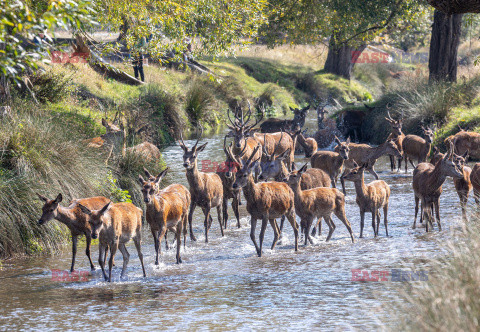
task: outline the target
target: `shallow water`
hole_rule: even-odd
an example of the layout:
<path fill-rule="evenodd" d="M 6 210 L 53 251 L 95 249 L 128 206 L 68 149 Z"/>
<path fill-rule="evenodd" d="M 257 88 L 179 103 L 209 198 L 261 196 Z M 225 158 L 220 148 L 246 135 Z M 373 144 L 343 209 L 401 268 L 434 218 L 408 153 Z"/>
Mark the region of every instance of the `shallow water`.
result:
<path fill-rule="evenodd" d="M 229 226 L 222 239 L 215 213 L 208 244 L 204 244 L 203 215 L 198 208 L 194 218 L 194 230 L 198 240 L 195 244 L 187 238 L 187 249 L 182 251 L 183 264 L 175 265 L 175 249 L 166 250 L 163 245 L 160 266 L 154 266 L 154 248 L 148 225 L 144 227 L 143 253 L 147 271 L 147 279 L 142 278 L 141 268 L 133 243 L 128 246 L 131 255 L 127 280 L 119 280 L 122 258 L 118 252 L 114 272 L 115 283 L 107 284 L 100 278 L 99 269 L 85 281 L 65 281 L 52 279 L 52 269 L 69 270 L 71 254 L 67 247 L 60 256 L 33 258 L 4 262 L 0 275 L 0 330 L 20 329 L 73 330 L 107 328 L 149 330 L 154 328 L 172 330 L 184 329 L 243 330 L 257 330 L 271 328 L 282 330 L 309 328 L 328 330 L 346 330 L 372 328 L 394 328 L 399 318 L 393 316 L 391 307 L 400 300 L 398 292 L 408 286 L 408 282 L 366 282 L 352 281 L 352 269 L 389 271 L 395 269 L 429 270 L 427 259 L 442 253 L 440 244 L 452 238 L 456 229 L 461 227 L 459 202 L 450 178 L 446 181 L 441 199 L 442 233 L 435 227 L 434 233 L 426 234 L 423 229 L 412 230 L 414 203 L 410 174 L 390 173 L 388 158 L 381 158 L 376 165 L 380 177 L 389 183 L 392 193 L 389 212 L 389 239 L 381 225 L 379 238 L 373 239 L 370 220 L 371 216 L 367 213 L 363 240 L 359 238 L 359 213 L 352 184 L 347 181 L 347 201 L 346 212 L 354 231 L 356 242 L 352 245 L 346 229 L 338 219 L 333 218 L 337 227 L 329 243 L 325 243 L 325 232 L 311 245 L 304 247 L 302 241 L 298 252 L 293 251 L 293 231 L 287 222 L 284 231 L 284 238 L 274 251 L 268 250 L 274 235 L 268 225 L 262 258 L 258 258 L 249 236 L 249 220 L 243 204 L 240 208 L 242 228 L 237 230 L 231 208 Z M 177 145 L 164 150 L 164 158 L 171 169 L 167 181 L 186 184 L 181 150 Z M 221 161 L 223 157 L 221 134 L 203 140 L 210 142 L 199 158 Z M 76 267 L 80 271 L 89 271 L 89 265 L 83 249 L 78 249 Z M 97 248 L 93 247 L 93 258 L 97 260 Z M 296 156 L 297 162 L 304 162 L 303 156 Z M 367 182 L 373 178 L 368 173 Z"/>

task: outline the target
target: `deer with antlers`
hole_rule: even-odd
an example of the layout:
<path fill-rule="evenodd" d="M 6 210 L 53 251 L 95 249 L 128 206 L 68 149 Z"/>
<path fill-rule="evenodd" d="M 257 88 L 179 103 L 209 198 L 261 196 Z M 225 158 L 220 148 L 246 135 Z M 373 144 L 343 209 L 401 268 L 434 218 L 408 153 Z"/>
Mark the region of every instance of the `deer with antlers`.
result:
<path fill-rule="evenodd" d="M 200 206 L 205 216 L 204 224 L 205 230 L 205 242 L 208 243 L 208 232 L 213 219 L 210 214 L 211 208 L 217 208 L 218 219 L 222 236 L 224 236 L 222 220 L 223 190 L 223 186 L 222 181 L 219 175 L 215 173 L 206 173 L 198 171 L 197 161 L 198 153 L 204 150 L 208 143 L 198 146 L 201 136 L 201 132 L 193 148 L 188 148 L 184 143 L 182 135 L 180 135 L 181 141 L 177 142 L 184 151 L 183 160 L 183 165 L 186 169 L 186 176 L 190 187 L 191 199 L 192 197 L 188 218 L 191 240 L 197 241 L 193 233 L 192 224 L 193 214 L 196 206 Z"/>
<path fill-rule="evenodd" d="M 391 116 L 388 110 L 388 117 L 385 118 L 389 124 L 391 128 L 391 132 L 387 139 L 390 139 L 394 141 L 396 145 L 398 150 L 401 152 L 402 156 L 398 158 L 398 166 L 397 171 L 399 171 L 401 167 L 401 163 L 403 158 L 403 150 L 402 146 L 403 140 L 405 136 L 402 131 L 402 119 L 398 120 L 394 120 Z M 391 166 L 391 172 L 395 171 L 396 167 L 396 157 L 393 155 L 389 155 Z"/>
<path fill-rule="evenodd" d="M 415 216 L 412 228 L 416 229 L 416 221 L 418 213 L 419 202 L 421 202 L 421 222 L 426 219 L 426 231 L 429 232 L 429 224 L 433 229 L 433 222 L 436 220 L 440 231 L 441 229 L 439 210 L 439 199 L 442 192 L 442 186 L 445 181 L 447 176 L 451 176 L 455 179 L 459 179 L 463 178 L 463 174 L 461 166 L 454 154 L 453 144 L 451 144 L 445 156 L 438 161 L 435 165 L 428 163 L 419 163 L 413 173 L 413 180 L 412 185 L 414 190 L 415 200 Z"/>
<path fill-rule="evenodd" d="M 251 228 L 250 237 L 256 248 L 257 255 L 261 258 L 262 252 L 262 246 L 267 225 L 269 222 L 274 231 L 274 239 L 271 249 L 273 250 L 279 238 L 279 230 L 275 219 L 285 215 L 289 221 L 294 230 L 295 240 L 295 251 L 298 251 L 298 225 L 295 219 L 294 194 L 292 190 L 286 183 L 274 182 L 269 182 L 255 183 L 253 178 L 252 171 L 256 166 L 256 164 L 260 159 L 253 160 L 253 155 L 246 161 L 242 161 L 242 166 L 236 175 L 236 179 L 232 188 L 243 188 L 244 196 L 247 203 L 247 210 L 251 217 Z M 260 245 L 257 244 L 255 234 L 256 225 L 258 219 L 262 219 L 262 224 L 259 238 Z M 257 151 L 261 148 L 257 145 L 256 149 Z"/>
<path fill-rule="evenodd" d="M 173 184 L 160 191 L 158 190 L 159 184 L 168 171 L 168 167 L 157 176 L 153 177 L 146 169 L 147 177 L 146 181 L 140 174 L 139 181 L 142 186 L 142 192 L 146 206 L 146 219 L 149 224 L 154 240 L 156 254 L 155 265 L 159 264 L 158 258 L 162 239 L 166 234 L 167 230 L 171 231 L 176 235 L 177 249 L 177 264 L 182 262 L 180 255 L 181 239 L 181 234 L 183 230 L 185 246 L 186 231 L 188 215 L 191 199 L 190 192 L 183 185 L 177 184 Z"/>

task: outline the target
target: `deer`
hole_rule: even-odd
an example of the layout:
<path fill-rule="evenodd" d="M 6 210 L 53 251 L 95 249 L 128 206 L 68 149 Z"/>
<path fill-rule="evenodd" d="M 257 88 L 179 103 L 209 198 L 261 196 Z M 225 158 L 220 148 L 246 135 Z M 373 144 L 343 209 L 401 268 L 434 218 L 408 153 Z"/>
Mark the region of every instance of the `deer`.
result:
<path fill-rule="evenodd" d="M 400 171 L 402 159 L 403 159 L 403 152 L 402 146 L 403 140 L 405 136 L 402 131 L 402 127 L 403 123 L 402 119 L 398 120 L 394 120 L 391 116 L 389 111 L 388 113 L 388 117 L 385 118 L 389 124 L 391 128 L 391 132 L 387 138 L 388 139 L 392 139 L 395 143 L 398 149 L 402 154 L 402 155 L 398 160 L 398 167 L 397 171 Z M 396 160 L 394 155 L 389 155 L 391 166 L 391 172 L 395 171 L 396 165 Z"/>
<path fill-rule="evenodd" d="M 435 212 L 439 230 L 441 229 L 439 210 L 439 198 L 442 192 L 442 186 L 445 181 L 447 176 L 458 179 L 463 178 L 463 173 L 461 168 L 454 157 L 453 146 L 451 145 L 445 156 L 438 161 L 435 165 L 428 163 L 419 163 L 413 173 L 413 180 L 412 185 L 414 190 L 415 204 L 415 213 L 414 222 L 412 228 L 415 229 L 418 212 L 419 201 L 421 201 L 421 222 L 426 218 L 426 232 L 429 232 L 429 223 L 432 227 L 435 220 L 434 210 Z"/>
<path fill-rule="evenodd" d="M 284 179 L 292 189 L 294 194 L 295 212 L 301 219 L 301 224 L 305 229 L 305 246 L 309 243 L 314 244 L 310 235 L 310 228 L 315 218 L 320 222 L 323 217 L 329 228 L 329 233 L 326 240 L 328 242 L 336 228 L 331 217 L 332 213 L 336 215 L 343 223 L 346 227 L 354 244 L 354 239 L 350 223 L 346 217 L 345 208 L 345 196 L 338 189 L 334 188 L 319 187 L 305 190 L 301 188 L 302 175 L 307 171 L 308 164 L 305 164 L 302 168 L 297 171 L 292 171 L 289 175 L 289 177 Z"/>
<path fill-rule="evenodd" d="M 252 171 L 256 166 L 256 164 L 260 159 L 253 160 L 253 155 L 246 161 L 241 160 L 242 164 L 236 175 L 236 179 L 232 187 L 235 188 L 243 188 L 247 211 L 251 216 L 251 226 L 250 237 L 256 249 L 257 254 L 260 258 L 262 254 L 262 246 L 268 221 L 274 230 L 274 239 L 271 248 L 273 250 L 279 238 L 279 233 L 278 226 L 275 219 L 285 215 L 290 223 L 294 231 L 295 241 L 295 251 L 298 251 L 298 225 L 295 219 L 294 194 L 292 190 L 286 183 L 274 182 L 269 182 L 255 183 Z M 262 224 L 259 239 L 260 245 L 257 244 L 255 234 L 256 225 L 258 219 L 262 219 Z M 261 146 L 257 146 L 256 150 L 259 150 Z"/>
<path fill-rule="evenodd" d="M 359 207 L 361 220 L 360 223 L 360 238 L 362 238 L 363 234 L 365 215 L 366 212 L 372 212 L 372 226 L 374 234 L 374 237 L 377 237 L 379 232 L 380 216 L 380 209 L 383 209 L 384 219 L 384 223 L 386 235 L 388 238 L 388 208 L 391 191 L 389 186 L 384 180 L 375 180 L 367 184 L 364 181 L 364 171 L 367 167 L 367 164 L 360 166 L 354 161 L 354 168 L 349 170 L 345 175 L 343 179 L 351 181 L 354 183 L 356 194 L 356 202 Z"/>
<path fill-rule="evenodd" d="M 206 173 L 198 171 L 197 160 L 198 154 L 204 150 L 208 143 L 198 146 L 200 140 L 201 134 L 200 134 L 195 144 L 192 148 L 188 148 L 184 143 L 182 135 L 180 135 L 181 141 L 177 142 L 184 151 L 183 158 L 183 165 L 186 170 L 186 176 L 190 187 L 191 199 L 191 203 L 188 218 L 191 240 L 196 242 L 196 238 L 193 232 L 192 224 L 193 214 L 196 206 L 201 207 L 205 216 L 204 226 L 205 228 L 205 242 L 208 243 L 208 232 L 213 219 L 210 214 L 210 209 L 216 207 L 218 216 L 222 238 L 224 235 L 222 222 L 223 188 L 222 180 L 219 175 L 215 173 Z"/>
<path fill-rule="evenodd" d="M 82 213 L 79 207 L 79 203 L 92 209 L 99 209 L 111 200 L 101 196 L 72 200 L 67 208 L 63 207 L 59 204 L 62 202 L 63 198 L 62 194 L 58 194 L 55 199 L 49 199 L 37 193 L 40 200 L 44 202 L 42 209 L 42 214 L 38 221 L 38 224 L 42 225 L 53 219 L 54 219 L 66 225 L 71 232 L 72 244 L 72 259 L 70 272 L 73 272 L 75 267 L 75 261 L 77 249 L 78 237 L 85 234 L 86 242 L 86 255 L 89 261 L 91 270 L 94 271 L 95 267 L 92 261 L 90 253 L 92 234 L 90 225 L 88 221 L 90 219 Z"/>
<path fill-rule="evenodd" d="M 460 128 L 461 131 L 450 137 L 448 137 L 445 141 L 447 144 L 450 140 L 454 142 L 455 149 L 456 153 L 461 155 L 468 151 L 470 156 L 475 159 L 480 159 L 480 134 L 475 132 L 466 131 Z"/>
<path fill-rule="evenodd" d="M 138 179 L 142 187 L 142 192 L 146 206 L 146 219 L 150 226 L 154 241 L 156 254 L 155 265 L 159 264 L 158 258 L 161 245 L 161 239 L 165 236 L 167 229 L 173 232 L 176 236 L 177 248 L 176 261 L 177 265 L 183 262 L 180 256 L 181 240 L 181 234 L 184 230 L 184 247 L 185 245 L 186 230 L 191 197 L 189 191 L 183 185 L 175 184 L 169 186 L 161 191 L 157 190 L 159 184 L 168 171 L 167 167 L 151 181 L 150 177 L 146 181 L 140 174 Z"/>
<path fill-rule="evenodd" d="M 342 185 L 343 192 L 346 193 L 345 191 L 344 176 L 349 169 L 355 168 L 355 163 L 358 164 L 365 165 L 365 169 L 374 176 L 377 181 L 379 179 L 378 174 L 374 171 L 374 166 L 378 158 L 383 155 L 388 154 L 393 155 L 398 158 L 401 157 L 401 153 L 398 149 L 394 141 L 388 138 L 385 142 L 375 147 L 365 144 L 350 143 L 349 148 L 350 148 L 348 160 L 345 163 L 345 168 L 340 178 Z M 337 150 L 338 146 L 335 149 Z"/>
<path fill-rule="evenodd" d="M 336 183 L 339 175 L 344 165 L 344 162 L 349 159 L 350 145 L 350 137 L 345 142 L 341 142 L 335 135 L 335 140 L 337 143 L 336 149 L 335 147 L 336 152 L 328 151 L 318 151 L 312 155 L 311 160 L 311 167 L 320 169 L 326 172 L 330 176 L 331 182 L 331 186 L 336 189 Z"/>
<path fill-rule="evenodd" d="M 413 160 L 416 160 L 418 164 L 426 161 L 430 151 L 434 136 L 433 130 L 429 128 L 424 128 L 422 125 L 421 129 L 425 138 L 415 135 L 411 134 L 404 137 L 402 144 L 403 156 L 405 164 L 405 173 L 407 173 L 408 167 L 408 160 L 411 164 L 415 169 L 415 165 L 413 164 Z"/>
<path fill-rule="evenodd" d="M 298 134 L 297 139 L 298 142 L 303 149 L 305 153 L 305 158 L 310 158 L 318 149 L 318 145 L 315 139 L 311 137 L 306 138 L 304 135 L 306 134 L 306 130 L 305 133 L 302 133 Z"/>
<path fill-rule="evenodd" d="M 311 106 L 309 105 L 301 109 L 295 108 L 290 107 L 290 110 L 294 113 L 294 118 L 291 120 L 286 120 L 275 118 L 270 118 L 265 120 L 260 126 L 261 133 L 273 133 L 282 131 L 295 130 L 299 128 L 301 129 L 305 124 L 306 117 Z"/>
<path fill-rule="evenodd" d="M 126 245 L 131 239 L 134 242 L 142 268 L 144 279 L 146 275 L 141 248 L 142 232 L 142 219 L 143 211 L 131 203 L 117 203 L 113 204 L 110 200 L 103 208 L 96 210 L 92 210 L 81 204 L 79 206 L 82 212 L 90 217 L 89 222 L 92 228 L 92 239 L 99 238 L 99 262 L 105 281 L 111 282 L 113 265 L 113 261 L 117 248 L 122 253 L 123 259 L 123 265 L 120 278 L 124 277 L 129 260 L 130 255 L 126 249 Z M 105 253 L 108 247 L 110 249 L 109 270 L 108 278 L 105 269 Z"/>
<path fill-rule="evenodd" d="M 456 159 L 456 163 L 460 168 L 462 172 L 462 178 L 454 178 L 454 185 L 460 200 L 460 203 L 462 211 L 462 216 L 464 220 L 468 220 L 466 211 L 466 207 L 470 191 L 472 190 L 473 186 L 470 178 L 472 171 L 471 167 L 466 166 L 466 162 L 468 158 L 468 151 L 466 151 L 462 156 L 454 155 L 455 159 Z"/>
<path fill-rule="evenodd" d="M 477 205 L 480 203 L 480 163 L 476 163 L 472 169 L 470 176 L 471 183 L 473 188 L 474 197 Z"/>
<path fill-rule="evenodd" d="M 227 228 L 228 214 L 228 209 L 227 205 L 229 199 L 232 199 L 232 208 L 234 212 L 235 216 L 237 220 L 237 227 L 241 228 L 239 213 L 240 197 L 241 194 L 240 189 L 233 189 L 232 186 L 235 181 L 237 172 L 240 167 L 240 160 L 233 154 L 232 149 L 232 142 L 227 148 L 226 144 L 226 140 L 227 136 L 224 137 L 223 147 L 226 157 L 226 159 L 222 166 L 217 171 L 217 173 L 220 177 L 222 181 L 223 187 L 223 224 L 225 229 Z M 240 153 L 243 154 L 244 150 Z M 247 147 L 245 145 L 244 149 Z"/>

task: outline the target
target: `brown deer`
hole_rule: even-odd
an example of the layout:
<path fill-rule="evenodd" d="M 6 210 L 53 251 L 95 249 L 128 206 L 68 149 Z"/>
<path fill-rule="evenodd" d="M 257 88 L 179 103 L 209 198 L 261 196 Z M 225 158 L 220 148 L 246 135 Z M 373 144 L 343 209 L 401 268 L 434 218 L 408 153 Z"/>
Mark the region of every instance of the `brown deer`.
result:
<path fill-rule="evenodd" d="M 456 164 L 457 160 L 454 159 L 453 146 L 451 145 L 445 156 L 434 165 L 427 163 L 419 163 L 413 173 L 413 181 L 412 185 L 414 190 L 415 198 L 415 216 L 412 228 L 415 229 L 418 210 L 419 201 L 421 201 L 421 222 L 426 218 L 426 230 L 428 233 L 429 227 L 429 223 L 433 228 L 433 221 L 435 221 L 435 213 L 439 228 L 441 231 L 441 226 L 439 212 L 439 198 L 442 192 L 442 186 L 447 176 L 459 179 L 463 178 L 463 173 L 459 164 Z"/>
<path fill-rule="evenodd" d="M 479 204 L 480 202 L 480 163 L 476 163 L 472 169 L 470 176 L 471 183 L 473 188 L 474 197 L 477 204 Z"/>
<path fill-rule="evenodd" d="M 345 142 L 341 142 L 335 135 L 335 141 L 339 144 L 335 147 L 336 152 L 328 151 L 318 151 L 312 155 L 311 160 L 311 164 L 312 168 L 316 168 L 320 169 L 324 171 L 330 176 L 331 182 L 331 186 L 335 189 L 338 177 L 344 165 L 344 162 L 349 159 L 350 145 L 350 137 Z"/>
<path fill-rule="evenodd" d="M 274 239 L 271 249 L 273 250 L 279 238 L 279 231 L 275 219 L 286 215 L 294 231 L 295 239 L 295 251 L 298 251 L 298 226 L 295 219 L 294 194 L 291 188 L 285 183 L 273 182 L 259 183 L 255 183 L 253 178 L 252 171 L 259 159 L 252 161 L 253 156 L 246 161 L 242 161 L 242 167 L 237 173 L 233 188 L 243 188 L 244 196 L 247 202 L 246 208 L 251 217 L 251 229 L 250 236 L 255 246 L 258 256 L 261 257 L 262 253 L 262 248 L 266 226 L 269 221 L 274 231 Z M 262 225 L 259 238 L 260 242 L 260 246 L 258 246 L 255 237 L 256 224 L 258 219 L 262 219 Z M 260 149 L 259 145 L 256 149 Z"/>
<path fill-rule="evenodd" d="M 430 153 L 430 151 L 434 136 L 433 130 L 429 128 L 422 127 L 423 134 L 425 138 L 415 135 L 411 134 L 404 137 L 402 144 L 404 163 L 405 161 L 405 173 L 408 169 L 408 162 L 409 160 L 413 168 L 414 167 L 413 160 L 417 160 L 417 163 L 421 163 L 426 162 L 427 158 Z"/>
<path fill-rule="evenodd" d="M 472 190 L 473 186 L 470 178 L 472 170 L 470 167 L 466 166 L 466 162 L 468 158 L 468 150 L 462 156 L 454 155 L 454 157 L 456 160 L 456 164 L 459 165 L 463 175 L 462 178 L 454 178 L 454 185 L 460 200 L 460 203 L 462 211 L 462 216 L 464 220 L 468 220 L 467 219 L 466 207 L 470 191 Z"/>
<path fill-rule="evenodd" d="M 380 215 L 380 209 L 383 208 L 384 220 L 386 235 L 388 238 L 388 209 L 390 193 L 390 188 L 386 182 L 382 180 L 377 180 L 373 181 L 368 184 L 365 184 L 364 179 L 364 171 L 368 165 L 359 166 L 355 163 L 353 168 L 344 176 L 345 179 L 353 182 L 356 190 L 356 202 L 360 209 L 361 222 L 360 223 L 360 238 L 363 238 L 363 232 L 365 216 L 366 212 L 372 212 L 372 226 L 375 238 L 379 234 Z"/>
<path fill-rule="evenodd" d="M 352 143 L 349 146 L 350 150 L 348 159 L 345 163 L 345 169 L 343 173 L 340 178 L 342 184 L 342 188 L 345 195 L 344 176 L 349 169 L 355 168 L 355 163 L 359 165 L 365 165 L 365 169 L 374 176 L 377 181 L 379 179 L 378 174 L 374 171 L 374 166 L 378 158 L 383 155 L 389 154 L 393 155 L 398 158 L 401 157 L 401 153 L 398 149 L 394 141 L 390 139 L 388 139 L 383 143 L 376 147 L 372 147 L 366 144 L 362 144 Z M 337 150 L 338 146 L 335 149 Z"/>
<path fill-rule="evenodd" d="M 386 121 L 390 124 L 391 132 L 387 139 L 392 139 L 395 143 L 398 149 L 402 154 L 402 156 L 398 158 L 398 166 L 397 171 L 400 171 L 402 159 L 403 159 L 403 151 L 402 146 L 403 140 L 405 136 L 402 131 L 402 119 L 398 120 L 394 120 L 388 111 L 388 118 L 386 117 Z M 395 171 L 396 167 L 396 159 L 394 155 L 389 155 L 391 166 L 391 172 Z"/>
<path fill-rule="evenodd" d="M 226 143 L 226 135 L 224 139 L 223 147 L 226 157 L 224 164 L 217 170 L 217 173 L 220 177 L 222 181 L 223 187 L 223 224 L 225 229 L 227 228 L 228 214 L 228 209 L 227 205 L 229 199 L 232 199 L 232 208 L 234 212 L 235 216 L 237 220 L 237 227 L 240 228 L 241 227 L 240 222 L 239 210 L 241 190 L 232 188 L 232 186 L 235 181 L 237 172 L 240 167 L 240 159 L 235 156 L 232 151 L 232 143 L 227 148 Z"/>
<path fill-rule="evenodd" d="M 102 118 L 102 124 L 106 129 L 106 133 L 100 136 L 85 140 L 84 141 L 89 147 L 94 148 L 103 148 L 107 151 L 121 151 L 124 147 L 126 133 L 122 123 L 121 122 L 117 112 L 113 121 L 109 122 L 106 118 Z"/>
<path fill-rule="evenodd" d="M 461 131 L 450 137 L 445 140 L 446 144 L 450 139 L 454 144 L 455 148 L 455 152 L 461 155 L 468 151 L 471 158 L 476 159 L 480 159 L 480 134 L 475 132 L 466 131 L 462 129 Z"/>
<path fill-rule="evenodd" d="M 89 260 L 90 265 L 92 272 L 95 268 L 90 255 L 91 243 L 91 228 L 88 220 L 89 218 L 82 213 L 79 207 L 79 203 L 92 209 L 99 209 L 111 200 L 104 197 L 96 197 L 72 200 L 67 208 L 60 206 L 60 202 L 64 199 L 60 193 L 55 199 L 51 200 L 39 194 L 37 194 L 40 200 L 44 202 L 42 209 L 42 214 L 38 221 L 40 225 L 44 224 L 53 219 L 55 219 L 67 226 L 71 233 L 72 241 L 72 262 L 70 272 L 74 271 L 77 248 L 78 237 L 85 234 L 86 242 L 86 254 Z"/>
<path fill-rule="evenodd" d="M 113 204 L 109 201 L 105 206 L 98 210 L 91 210 L 79 203 L 79 206 L 83 213 L 90 216 L 89 222 L 92 228 L 92 239 L 99 238 L 99 263 L 101 267 L 103 275 L 106 281 L 111 282 L 113 264 L 113 260 L 117 249 L 119 249 L 123 257 L 123 266 L 120 278 L 124 277 L 129 260 L 130 255 L 126 248 L 126 244 L 133 239 L 141 264 L 143 272 L 143 276 L 146 277 L 146 275 L 141 248 L 142 232 L 142 210 L 131 203 L 119 203 Z M 105 271 L 105 253 L 108 247 L 110 248 L 109 273 L 108 278 Z"/>
<path fill-rule="evenodd" d="M 171 231 L 176 235 L 177 249 L 177 264 L 182 262 L 180 255 L 181 241 L 181 234 L 184 229 L 186 231 L 188 215 L 191 199 L 189 191 L 182 185 L 176 184 L 169 186 L 163 190 L 158 192 L 157 189 L 162 178 L 167 174 L 168 168 L 163 171 L 152 181 L 150 179 L 144 180 L 142 176 L 139 176 L 139 182 L 141 183 L 144 200 L 146 204 L 146 219 L 150 226 L 154 241 L 156 254 L 155 265 L 159 265 L 158 258 L 162 238 L 165 236 L 167 229 Z M 184 230 L 184 246 L 186 233 Z"/>
<path fill-rule="evenodd" d="M 294 114 L 294 118 L 291 120 L 286 120 L 275 118 L 271 118 L 267 119 L 260 125 L 260 129 L 262 133 L 273 133 L 277 132 L 284 131 L 294 130 L 298 128 L 302 128 L 305 124 L 306 117 L 310 108 L 310 104 L 304 108 L 300 109 L 296 108 L 295 109 L 290 107 L 290 109 Z"/>
<path fill-rule="evenodd" d="M 316 141 L 314 138 L 310 137 L 306 138 L 301 132 L 297 137 L 297 140 L 299 144 L 303 149 L 305 153 L 305 158 L 309 158 L 318 150 L 318 146 Z"/>
<path fill-rule="evenodd" d="M 293 190 L 295 199 L 294 200 L 296 213 L 301 219 L 301 224 L 305 229 L 305 246 L 309 242 L 313 244 L 310 234 L 310 228 L 315 218 L 317 218 L 318 224 L 323 217 L 329 228 L 329 232 L 326 241 L 329 241 L 336 227 L 333 222 L 331 215 L 333 213 L 343 222 L 350 234 L 353 243 L 354 239 L 350 223 L 346 217 L 345 208 L 345 197 L 338 189 L 321 187 L 305 190 L 301 189 L 302 176 L 307 169 L 307 163 L 300 170 L 291 172 L 288 178 L 285 179 Z"/>
<path fill-rule="evenodd" d="M 200 206 L 205 216 L 204 226 L 205 228 L 205 242 L 208 243 L 208 232 L 213 219 L 210 214 L 211 208 L 217 207 L 218 219 L 222 236 L 224 236 L 222 221 L 223 189 L 222 181 L 218 174 L 214 173 L 206 173 L 198 171 L 197 161 L 198 153 L 204 150 L 208 142 L 198 147 L 198 145 L 201 135 L 200 135 L 195 144 L 191 149 L 186 146 L 180 134 L 181 141 L 178 142 L 184 152 L 183 159 L 183 165 L 186 169 L 186 175 L 190 188 L 191 197 L 192 199 L 188 218 L 191 240 L 196 241 L 193 231 L 192 224 L 193 214 L 196 206 Z"/>

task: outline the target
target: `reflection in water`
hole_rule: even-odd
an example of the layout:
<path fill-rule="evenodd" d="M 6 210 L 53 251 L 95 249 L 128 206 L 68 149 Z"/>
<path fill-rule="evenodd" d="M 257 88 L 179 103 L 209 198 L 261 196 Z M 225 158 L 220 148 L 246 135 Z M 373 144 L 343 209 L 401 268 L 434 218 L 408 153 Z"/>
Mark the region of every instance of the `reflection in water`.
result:
<path fill-rule="evenodd" d="M 392 192 L 389 213 L 389 230 L 392 237 L 387 239 L 381 227 L 379 239 L 373 239 L 371 227 L 367 215 L 364 239 L 356 239 L 355 244 L 351 244 L 347 231 L 335 217 L 336 229 L 330 242 L 325 244 L 325 234 L 316 240 L 315 245 L 306 247 L 300 246 L 298 254 L 293 251 L 293 232 L 287 224 L 284 238 L 274 251 L 265 249 L 263 258 L 257 257 L 249 236 L 249 222 L 244 205 L 241 206 L 242 228 L 238 230 L 231 220 L 225 238 L 221 236 L 215 220 L 209 245 L 203 242 L 203 215 L 198 208 L 194 218 L 194 230 L 198 238 L 197 243 L 187 242 L 187 248 L 182 254 L 185 264 L 175 265 L 175 248 L 163 253 L 159 267 L 154 265 L 154 248 L 149 229 L 145 228 L 143 248 L 148 277 L 144 279 L 133 245 L 129 246 L 131 257 L 126 280 L 119 280 L 121 265 L 121 255 L 116 256 L 115 282 L 109 285 L 101 280 L 99 269 L 85 282 L 68 282 L 52 280 L 51 269 L 68 269 L 71 255 L 68 249 L 59 257 L 38 257 L 4 263 L 4 267 L 0 274 L 0 326 L 4 329 L 79 329 L 108 328 L 149 330 L 155 328 L 176 330 L 184 328 L 191 330 L 202 328 L 223 330 L 273 328 L 281 330 L 307 328 L 337 329 L 342 330 L 373 328 L 385 325 L 390 326 L 396 322 L 388 309 L 398 298 L 398 289 L 407 285 L 391 282 L 351 282 L 351 269 L 374 270 L 389 270 L 393 268 L 408 268 L 428 270 L 428 258 L 440 253 L 439 244 L 452 237 L 454 229 L 459 227 L 459 203 L 450 178 L 446 181 L 441 201 L 441 209 L 444 231 L 425 234 L 423 229 L 412 230 L 414 204 L 410 175 L 390 173 L 387 157 L 378 161 L 379 176 L 390 184 Z M 171 146 L 163 152 L 171 171 L 167 177 L 169 183 L 177 182 L 187 185 L 179 146 Z M 352 183 L 347 182 L 347 214 L 357 238 L 359 233 L 359 214 Z M 198 159 L 223 160 L 222 136 L 204 139 L 210 143 Z M 77 258 L 78 269 L 89 270 L 87 259 L 80 249 Z M 274 238 L 271 230 L 267 228 L 266 249 Z M 302 156 L 297 156 L 297 162 L 303 162 Z M 314 128 L 315 124 L 310 122 L 307 126 Z M 367 182 L 373 179 L 367 174 Z"/>

